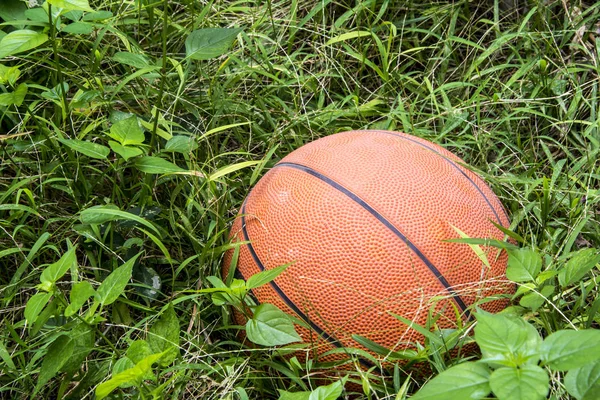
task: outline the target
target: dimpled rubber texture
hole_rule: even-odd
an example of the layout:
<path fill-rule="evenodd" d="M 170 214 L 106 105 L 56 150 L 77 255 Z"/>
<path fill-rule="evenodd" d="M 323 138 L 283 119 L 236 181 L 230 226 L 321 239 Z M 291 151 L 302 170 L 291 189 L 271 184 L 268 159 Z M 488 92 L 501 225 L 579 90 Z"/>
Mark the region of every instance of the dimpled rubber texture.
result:
<path fill-rule="evenodd" d="M 498 198 L 478 176 L 461 165 L 462 161 L 450 152 L 428 141 L 402 133 L 386 131 L 350 131 L 322 138 L 300 148 L 288 155 L 262 178 L 251 191 L 231 230 L 232 241 L 249 240 L 252 244 L 241 246 L 236 270 L 246 279 L 263 268 L 268 269 L 292 262 L 291 266 L 273 282 L 252 291 L 259 302 L 270 303 L 295 316 L 309 321 L 313 329 L 297 328 L 303 340 L 310 343 L 315 356 L 339 346 L 362 348 L 350 336 L 356 333 L 390 349 L 403 350 L 423 337 L 393 317 L 392 312 L 424 326 L 429 312 L 435 310 L 439 327 L 455 327 L 457 309 L 465 320 L 469 315 L 465 308 L 484 297 L 513 291 L 505 276 L 507 253 L 494 248 L 482 246 L 490 265 L 486 266 L 468 245 L 444 241 L 461 237 L 454 227 L 471 237 L 502 239 L 504 235 L 490 221 L 508 227 L 509 220 Z M 507 304 L 502 299 L 482 304 L 487 311 L 497 312 Z M 231 251 L 226 254 L 223 268 L 226 275 L 232 255 Z M 330 360 L 340 357 L 324 357 Z"/>

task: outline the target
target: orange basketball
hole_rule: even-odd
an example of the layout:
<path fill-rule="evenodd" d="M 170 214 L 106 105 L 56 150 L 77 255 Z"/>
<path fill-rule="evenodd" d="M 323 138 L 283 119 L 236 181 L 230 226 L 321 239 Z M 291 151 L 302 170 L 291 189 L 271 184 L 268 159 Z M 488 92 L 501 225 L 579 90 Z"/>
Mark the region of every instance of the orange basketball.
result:
<path fill-rule="evenodd" d="M 432 309 L 438 315 L 437 324 L 441 328 L 456 327 L 456 309 L 467 319 L 473 304 L 487 296 L 510 292 L 512 287 L 505 279 L 507 253 L 496 248 L 481 246 L 487 258 L 487 266 L 469 245 L 446 240 L 460 237 L 457 229 L 472 238 L 503 239 L 503 234 L 493 223 L 508 227 L 509 219 L 501 203 L 482 179 L 465 167 L 462 160 L 443 148 L 424 139 L 393 131 L 349 131 L 322 138 L 297 149 L 274 166 L 256 185 L 247 197 L 231 230 L 232 241 L 250 241 L 240 248 L 237 271 L 245 279 L 258 272 L 292 262 L 291 266 L 271 283 L 252 291 L 259 303 L 270 303 L 305 321 L 312 329 L 296 327 L 304 342 L 310 342 L 317 355 L 338 347 L 362 347 L 350 337 L 356 333 L 390 349 L 402 350 L 423 337 L 391 314 L 397 314 L 424 326 Z M 499 311 L 506 303 L 496 299 L 481 306 L 488 311 Z M 226 275 L 233 253 L 229 251 L 224 263 Z"/>

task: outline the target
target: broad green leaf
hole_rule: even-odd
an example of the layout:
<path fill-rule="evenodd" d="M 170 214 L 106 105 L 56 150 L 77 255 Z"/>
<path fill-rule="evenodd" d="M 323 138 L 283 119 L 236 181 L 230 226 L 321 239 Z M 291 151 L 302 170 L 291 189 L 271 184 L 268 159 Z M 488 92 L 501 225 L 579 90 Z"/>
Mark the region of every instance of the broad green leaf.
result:
<path fill-rule="evenodd" d="M 16 367 L 4 343 L 5 342 L 0 341 L 0 357 L 6 366 L 11 369 L 16 369 Z"/>
<path fill-rule="evenodd" d="M 102 224 L 110 221 L 121 220 L 126 220 L 135 222 L 148 228 L 158 235 L 160 236 L 160 232 L 152 223 L 141 217 L 132 213 L 120 210 L 115 205 L 104 205 L 100 206 L 94 206 L 84 210 L 80 214 L 80 219 L 83 224 Z"/>
<path fill-rule="evenodd" d="M 150 355 L 154 354 L 154 353 L 149 344 L 147 340 L 137 340 L 132 342 L 127 351 L 127 357 L 135 364 L 139 362 Z"/>
<path fill-rule="evenodd" d="M 10 67 L 5 66 L 0 64 L 0 84 L 4 85 L 8 83 L 9 85 L 14 86 L 18 80 L 21 75 L 21 71 L 17 65 Z"/>
<path fill-rule="evenodd" d="M 209 176 L 209 180 L 215 180 L 224 176 L 232 173 L 244 168 L 255 165 L 256 165 L 262 162 L 259 160 L 255 161 L 247 161 L 231 165 L 229 165 L 218 170 Z"/>
<path fill-rule="evenodd" d="M 107 305 L 111 304 L 118 299 L 118 298 L 123 292 L 131 277 L 133 265 L 141 253 L 139 253 L 130 259 L 121 266 L 117 268 L 109 275 L 105 279 L 98 288 L 96 292 L 96 298 L 99 303 L 103 305 Z"/>
<path fill-rule="evenodd" d="M 135 340 L 130 346 L 127 351 L 127 356 L 126 358 L 130 360 L 133 365 L 129 366 L 129 368 L 133 367 L 134 365 L 143 360 L 154 353 L 146 340 Z M 143 378 L 147 380 L 153 378 L 151 370 L 148 374 Z"/>
<path fill-rule="evenodd" d="M 93 327 L 83 322 L 81 322 L 73 328 L 71 330 L 68 334 L 73 341 L 74 347 L 71 355 L 67 361 L 60 370 L 62 372 L 73 373 L 79 370 L 88 355 L 94 348 L 95 336 L 95 332 Z"/>
<path fill-rule="evenodd" d="M 484 365 L 471 362 L 466 362 L 461 364 L 454 366 L 444 371 L 425 384 L 415 395 L 411 397 L 411 400 L 420 400 L 479 399 L 484 398 L 490 393 L 491 389 L 489 384 L 490 372 L 488 368 Z"/>
<path fill-rule="evenodd" d="M 88 141 L 86 141 L 75 139 L 63 139 L 59 138 L 58 140 L 62 143 L 66 145 L 74 150 L 92 158 L 101 159 L 106 159 L 110 152 L 109 148 L 103 145 L 102 145 Z"/>
<path fill-rule="evenodd" d="M 253 275 L 247 280 L 246 285 L 247 289 L 253 289 L 263 285 L 272 281 L 289 267 L 292 264 L 286 264 L 269 270 L 265 270 L 257 273 Z"/>
<path fill-rule="evenodd" d="M 337 36 L 332 38 L 326 42 L 326 45 L 330 45 L 335 43 L 342 42 L 347 40 L 352 39 L 369 36 L 369 37 L 373 35 L 371 32 L 367 31 L 355 31 L 351 32 L 348 32 Z"/>
<path fill-rule="evenodd" d="M 28 86 L 26 84 L 22 83 L 12 92 L 0 94 L 0 106 L 10 106 L 14 105 L 19 106 L 23 103 L 28 90 Z"/>
<path fill-rule="evenodd" d="M 170 304 L 163 313 L 160 318 L 149 330 L 147 340 L 150 347 L 153 353 L 163 353 L 164 355 L 159 362 L 163 366 L 168 366 L 179 356 L 179 344 L 180 326 L 179 321 L 172 304 Z"/>
<path fill-rule="evenodd" d="M 88 281 L 82 281 L 74 284 L 70 293 L 70 303 L 64 311 L 64 315 L 67 317 L 71 316 L 78 312 L 83 305 L 90 297 L 94 296 L 95 291 L 91 285 Z"/>
<path fill-rule="evenodd" d="M 47 304 L 49 300 L 52 295 L 51 293 L 37 293 L 28 300 L 24 311 L 24 315 L 29 325 L 32 325 L 36 320 L 38 316 L 43 309 Z"/>
<path fill-rule="evenodd" d="M 257 306 L 254 312 L 252 319 L 248 320 L 246 324 L 246 332 L 249 340 L 259 345 L 270 346 L 283 345 L 301 341 L 300 337 L 295 330 L 289 316 L 275 306 L 267 303 Z"/>
<path fill-rule="evenodd" d="M 89 4 L 88 0 L 47 0 L 47 3 L 59 8 L 61 8 L 65 11 L 79 10 L 82 11 L 93 11 Z"/>
<path fill-rule="evenodd" d="M 155 174 L 167 174 L 171 173 L 184 172 L 185 170 L 174 164 L 164 159 L 158 157 L 150 156 L 146 156 L 140 158 L 135 161 L 135 166 L 141 171 L 146 173 Z"/>
<path fill-rule="evenodd" d="M 94 29 L 94 25 L 84 22 L 74 22 L 63 27 L 61 31 L 65 33 L 78 34 L 90 34 L 92 33 Z"/>
<path fill-rule="evenodd" d="M 564 381 L 565 386 L 569 394 L 570 394 L 578 400 L 597 400 L 600 392 L 600 360 L 597 360 L 582 367 L 570 370 L 567 374 Z"/>
<path fill-rule="evenodd" d="M 600 262 L 600 255 L 596 249 L 588 248 L 579 251 L 572 257 L 569 260 L 559 272 L 558 277 L 559 282 L 562 287 L 565 287 L 574 283 L 580 280 L 592 269 Z"/>
<path fill-rule="evenodd" d="M 112 59 L 122 64 L 130 66 L 136 68 L 146 68 L 152 66 L 148 60 L 144 55 L 127 52 L 116 52 Z M 156 66 L 157 69 L 161 67 Z"/>
<path fill-rule="evenodd" d="M 119 302 L 113 304 L 112 309 L 112 322 L 115 324 L 125 325 L 129 325 L 133 323 L 133 319 L 130 312 L 129 307 L 123 303 Z"/>
<path fill-rule="evenodd" d="M 126 161 L 130 158 L 138 156 L 144 153 L 142 150 L 136 147 L 124 146 L 114 141 L 109 141 L 108 143 L 110 147 L 114 152 L 118 154 Z"/>
<path fill-rule="evenodd" d="M 2 0 L 2 7 L 0 7 L 0 19 L 7 22 L 11 21 L 15 21 L 24 20 L 25 18 L 24 12 L 28 9 L 27 8 L 24 2 L 20 0 Z"/>
<path fill-rule="evenodd" d="M 0 59 L 33 49 L 43 44 L 48 40 L 48 35 L 31 30 L 24 29 L 11 32 L 4 36 L 0 42 Z"/>
<path fill-rule="evenodd" d="M 112 221 L 120 219 L 118 212 L 122 212 L 117 206 L 113 205 L 101 205 L 97 206 L 93 206 L 80 212 L 80 219 L 83 224 L 101 224 Z"/>
<path fill-rule="evenodd" d="M 343 381 L 337 381 L 333 383 L 325 386 L 321 386 L 312 391 L 290 392 L 282 390 L 278 390 L 279 394 L 279 400 L 337 400 L 342 395 L 343 389 Z"/>
<path fill-rule="evenodd" d="M 151 372 L 152 365 L 158 361 L 164 354 L 160 353 L 158 354 L 154 354 L 147 357 L 138 363 L 134 367 L 121 372 L 114 376 L 109 380 L 97 386 L 95 392 L 96 396 L 96 400 L 101 400 L 110 394 L 115 389 L 124 383 L 128 383 L 137 385 L 141 380 Z"/>
<path fill-rule="evenodd" d="M 109 11 L 97 11 L 95 12 L 87 13 L 83 16 L 82 20 L 85 21 L 95 21 L 104 20 L 112 17 L 113 13 Z"/>
<path fill-rule="evenodd" d="M 42 7 L 34 7 L 36 8 L 31 8 L 25 11 L 25 14 L 26 18 L 32 21 L 40 23 L 47 25 L 49 21 L 48 14 L 46 10 Z M 59 19 L 56 20 L 59 21 Z"/>
<path fill-rule="evenodd" d="M 499 400 L 541 400 L 545 399 L 549 390 L 549 378 L 547 372 L 542 368 L 536 365 L 524 365 L 518 368 L 510 367 L 505 367 L 499 368 L 492 373 L 490 377 L 490 385 L 493 392 Z"/>
<path fill-rule="evenodd" d="M 186 53 L 187 57 L 198 60 L 206 60 L 220 56 L 227 52 L 242 29 L 238 28 L 204 28 L 192 32 L 185 41 Z"/>
<path fill-rule="evenodd" d="M 520 301 L 519 304 L 524 307 L 530 308 L 535 311 L 544 304 L 544 302 L 554 294 L 555 288 L 553 285 L 548 285 L 543 287 L 539 292 L 535 291 L 523 296 Z"/>
<path fill-rule="evenodd" d="M 63 95 L 62 92 L 67 93 L 69 89 L 69 86 L 67 82 L 62 82 L 54 87 L 47 90 L 41 93 L 41 96 L 49 100 L 53 100 L 59 105 Z"/>
<path fill-rule="evenodd" d="M 167 142 L 163 151 L 166 152 L 178 152 L 184 154 L 188 154 L 198 148 L 198 144 L 194 138 L 190 136 L 178 135 L 179 136 L 174 136 L 169 140 Z"/>
<path fill-rule="evenodd" d="M 600 359 L 600 330 L 592 329 L 578 331 L 570 330 L 562 330 L 553 333 L 546 338 L 540 347 L 540 353 L 542 361 L 551 368 L 560 371 L 566 371 L 584 366 Z"/>
<path fill-rule="evenodd" d="M 131 369 L 135 367 L 135 363 L 128 357 L 124 357 L 116 361 L 112 370 L 112 376 L 116 376 L 122 372 Z M 118 386 L 124 388 L 132 387 L 134 383 L 123 383 Z"/>
<path fill-rule="evenodd" d="M 40 281 L 43 283 L 47 282 L 54 283 L 60 279 L 70 268 L 70 267 L 77 262 L 76 255 L 76 246 L 73 246 L 56 262 L 52 264 L 45 268 L 40 277 Z"/>
<path fill-rule="evenodd" d="M 479 311 L 475 314 L 477 321 L 475 328 L 475 340 L 481 349 L 483 357 L 487 361 L 500 363 L 504 365 L 515 366 L 527 363 L 537 363 L 537 356 L 539 347 L 541 343 L 541 339 L 536 329 L 520 317 L 509 317 L 502 314 L 491 314 L 483 311 Z"/>
<path fill-rule="evenodd" d="M 132 116 L 125 119 L 119 120 L 112 125 L 107 135 L 124 146 L 129 145 L 138 145 L 143 143 L 145 139 L 145 136 L 139 124 L 137 116 Z"/>
<path fill-rule="evenodd" d="M 123 357 L 118 360 L 114 363 L 112 371 L 112 375 L 115 376 L 120 373 L 126 370 L 134 368 L 136 363 L 132 361 L 129 357 Z"/>
<path fill-rule="evenodd" d="M 342 394 L 343 390 L 342 381 L 338 381 L 329 385 L 323 386 L 318 387 L 310 393 L 309 400 L 337 400 Z"/>
<path fill-rule="evenodd" d="M 279 396 L 278 400 L 309 400 L 311 393 L 310 391 L 292 392 L 285 391 L 278 388 Z"/>
<path fill-rule="evenodd" d="M 74 342 L 68 335 L 61 335 L 53 341 L 51 345 L 50 345 L 42 363 L 36 386 L 34 392 L 35 393 L 59 372 L 61 368 L 67 361 L 73 352 Z"/>
<path fill-rule="evenodd" d="M 0 204 L 0 211 L 5 211 L 9 210 L 14 211 L 20 211 L 34 214 L 39 216 L 40 214 L 30 207 L 19 204 Z"/>
<path fill-rule="evenodd" d="M 528 248 L 524 248 L 520 249 L 509 249 L 508 252 L 509 256 L 506 274 L 507 278 L 515 282 L 523 282 L 534 281 L 537 276 L 540 272 L 542 264 L 542 259 L 540 255 L 536 250 Z"/>

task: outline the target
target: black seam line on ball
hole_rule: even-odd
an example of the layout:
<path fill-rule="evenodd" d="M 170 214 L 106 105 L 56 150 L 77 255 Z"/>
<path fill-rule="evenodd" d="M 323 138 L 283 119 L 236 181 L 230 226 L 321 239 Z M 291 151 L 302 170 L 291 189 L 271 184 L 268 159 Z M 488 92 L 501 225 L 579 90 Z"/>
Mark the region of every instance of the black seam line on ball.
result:
<path fill-rule="evenodd" d="M 323 336 L 328 341 L 338 347 L 341 347 L 341 343 L 335 338 L 330 335 L 320 327 L 310 320 L 310 318 L 304 313 L 299 308 L 283 291 L 274 281 L 270 281 L 269 284 L 289 307 L 303 320 L 309 324 L 318 334 Z M 246 226 L 246 221 L 245 217 L 246 211 L 246 203 L 244 202 L 242 209 L 242 231 L 245 241 L 250 242 L 246 245 L 254 261 L 257 265 L 260 271 L 265 271 L 265 268 L 255 251 L 250 241 Z"/>
<path fill-rule="evenodd" d="M 499 225 L 503 226 L 502 222 L 498 214 L 488 198 L 477 184 L 462 170 L 459 167 L 455 162 L 442 154 L 434 148 L 430 147 L 425 144 L 413 139 L 398 134 L 393 132 L 385 131 L 381 131 L 377 130 L 376 132 L 386 134 L 406 140 L 421 146 L 433 152 L 445 160 L 464 176 L 476 189 L 484 199 L 492 211 Z M 508 216 L 503 206 L 500 203 L 500 207 L 503 213 L 507 220 L 509 220 Z"/>
<path fill-rule="evenodd" d="M 388 220 L 357 195 L 333 180 L 309 167 L 299 164 L 287 162 L 283 162 L 275 165 L 275 167 L 288 167 L 303 171 L 321 180 L 341 192 L 362 207 L 383 224 L 387 228 L 390 230 L 408 246 L 421 260 L 425 264 L 438 280 L 445 288 L 448 293 L 452 296 L 457 304 L 466 315 L 470 318 L 470 313 L 466 305 L 458 294 L 454 291 L 449 283 L 443 275 L 421 251 L 417 246 L 413 243 Z"/>
<path fill-rule="evenodd" d="M 336 338 L 329 334 L 319 326 L 314 323 L 308 316 L 299 309 L 296 305 L 273 280 L 269 284 L 286 304 L 289 307 L 303 320 L 310 325 L 311 328 L 320 336 L 336 347 L 342 348 L 343 346 Z M 265 268 L 255 251 L 251 243 L 246 227 L 246 222 L 245 218 L 246 210 L 246 202 L 244 201 L 242 208 L 242 233 L 244 237 L 244 240 L 248 242 L 246 245 L 254 261 L 260 270 L 264 272 Z M 358 361 L 365 367 L 370 368 L 374 366 L 371 362 L 362 358 L 358 358 Z M 241 271 L 240 275 L 246 280 Z"/>

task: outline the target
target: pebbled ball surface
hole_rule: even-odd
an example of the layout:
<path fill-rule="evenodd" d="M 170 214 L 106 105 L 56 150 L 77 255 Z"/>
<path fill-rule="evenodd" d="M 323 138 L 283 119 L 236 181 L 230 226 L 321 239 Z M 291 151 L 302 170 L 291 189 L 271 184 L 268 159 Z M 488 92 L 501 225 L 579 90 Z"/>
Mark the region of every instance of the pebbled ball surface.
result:
<path fill-rule="evenodd" d="M 502 240 L 503 234 L 490 221 L 508 228 L 509 220 L 499 200 L 480 177 L 463 166 L 464 162 L 450 152 L 426 140 L 398 132 L 382 131 L 353 131 L 336 134 L 314 141 L 289 154 L 263 177 L 250 192 L 231 230 L 232 241 L 250 240 L 251 244 L 240 247 L 237 270 L 246 279 L 263 268 L 268 269 L 292 262 L 291 266 L 271 284 L 252 290 L 258 301 L 271 303 L 294 316 L 309 320 L 313 329 L 297 328 L 303 340 L 311 343 L 315 356 L 340 346 L 362 347 L 350 337 L 356 333 L 390 349 L 401 350 L 424 338 L 391 315 L 397 314 L 424 326 L 433 309 L 439 327 L 448 328 L 456 326 L 456 310 L 468 317 L 467 308 L 487 296 L 510 292 L 514 289 L 504 278 L 508 254 L 495 248 L 482 246 L 490 266 L 486 266 L 469 245 L 445 241 L 460 236 L 457 229 L 474 238 L 490 238 Z M 506 305 L 505 301 L 496 300 L 480 306 L 495 313 Z M 232 250 L 226 254 L 223 273 L 227 274 L 232 255 Z"/>

